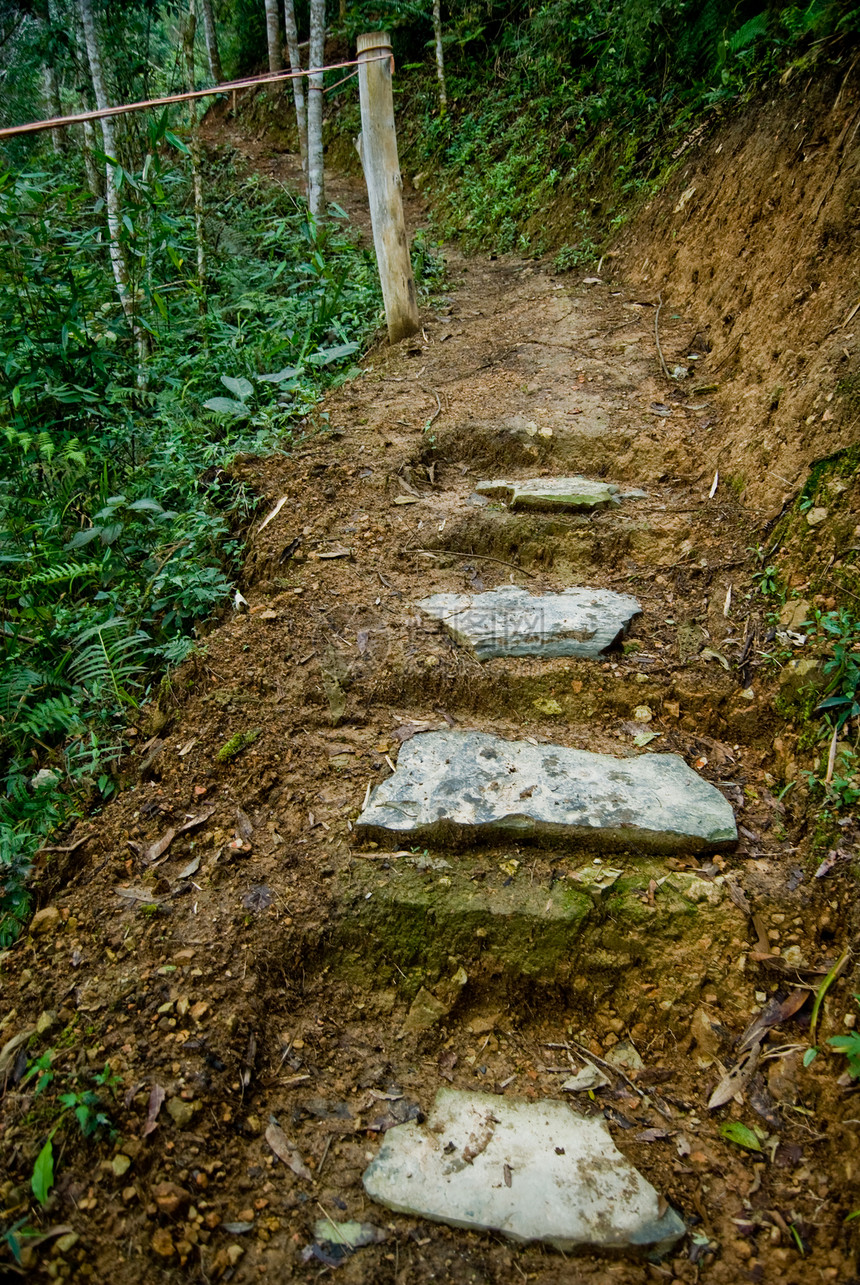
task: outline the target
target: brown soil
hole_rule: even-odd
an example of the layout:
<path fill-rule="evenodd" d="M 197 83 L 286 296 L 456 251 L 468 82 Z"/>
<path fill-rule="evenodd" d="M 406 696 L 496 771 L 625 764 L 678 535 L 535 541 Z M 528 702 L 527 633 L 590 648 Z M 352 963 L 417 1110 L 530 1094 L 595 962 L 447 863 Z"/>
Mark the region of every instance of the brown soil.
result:
<path fill-rule="evenodd" d="M 117 1139 L 85 1143 L 68 1122 L 57 1135 L 56 1191 L 33 1227 L 71 1226 L 76 1237 L 27 1249 L 27 1276 L 120 1282 L 315 1279 L 328 1268 L 303 1254 L 318 1216 L 365 1219 L 388 1231 L 383 1243 L 359 1250 L 339 1269 L 342 1281 L 561 1282 L 849 1282 L 856 1270 L 847 1215 L 857 1206 L 856 1103 L 836 1082 L 845 1062 L 823 1054 L 803 1070 L 810 1004 L 766 1037 L 763 1060 L 741 1099 L 710 1113 L 706 1105 L 757 1005 L 802 983 L 816 988 L 849 937 L 853 886 L 837 872 L 816 883 L 804 785 L 777 799 L 787 772 L 796 772 L 794 737 L 777 716 L 762 654 L 767 623 L 750 579 L 747 551 L 764 519 L 721 485 L 710 499 L 714 441 L 732 422 L 709 395 L 680 394 L 661 377 L 653 344 L 653 310 L 626 281 L 560 281 L 515 258 L 468 261 L 449 250 L 449 300 L 425 311 L 417 339 L 367 353 L 363 375 L 331 395 L 290 457 L 240 460 L 235 470 L 260 497 L 242 588 L 251 610 L 229 613 L 128 739 L 127 789 L 63 841 L 75 851 L 46 853 L 40 884 L 49 915 L 2 958 L 2 1041 L 43 1022 L 27 1057 L 54 1049 L 56 1085 L 82 1088 L 107 1061 L 121 1081 L 108 1105 Z M 743 830 L 737 854 L 646 863 L 620 853 L 630 888 L 626 922 L 607 912 L 585 950 L 571 938 L 571 965 L 554 976 L 529 977 L 527 962 L 504 958 L 505 920 L 440 960 L 432 954 L 451 927 L 429 917 L 409 948 L 368 904 L 395 904 L 401 871 L 436 899 L 442 882 L 351 833 L 368 785 L 384 778 L 412 725 L 476 727 L 620 754 L 633 752 L 636 706 L 650 707 L 656 748 L 677 751 L 728 794 Z M 448 1084 L 529 1097 L 558 1096 L 570 1038 L 600 1055 L 632 1038 L 646 1066 L 577 1108 L 606 1115 L 617 1143 L 685 1217 L 692 1233 L 664 1263 L 563 1255 L 390 1214 L 366 1200 L 360 1177 L 388 1122 Z M 491 588 L 510 581 L 531 587 L 594 584 L 635 592 L 644 607 L 628 648 L 597 662 L 473 662 L 412 606 L 429 591 Z M 645 488 L 648 496 L 588 518 L 516 514 L 473 502 L 478 478 L 581 470 Z M 461 853 L 437 846 L 428 856 L 451 861 L 444 878 L 486 890 L 486 898 L 546 890 L 593 863 L 594 853 L 508 846 Z M 55 1121 L 12 1054 L 2 1106 L 4 1223 L 27 1214 L 33 1161 Z M 706 888 L 728 872 L 733 893 L 717 911 L 673 913 L 664 878 L 697 872 Z M 449 1006 L 449 1015 L 424 1035 L 404 1033 L 404 1019 L 421 984 Z M 294 161 L 236 133 L 231 137 L 261 174 L 294 178 Z M 263 1134 L 273 1115 L 312 1172 L 310 1181 L 276 1160 Z M 676 306 L 661 318 L 664 351 L 683 352 L 695 323 Z M 820 1038 L 841 1029 L 851 992 L 844 976 L 830 989 Z M 762 1129 L 763 1151 L 746 1153 L 719 1133 L 727 1119 Z M 362 220 L 361 191 L 331 176 L 332 194 Z M 160 1088 L 167 1099 L 146 1137 L 147 1109 Z M 226 763 L 218 751 L 250 732 L 259 733 Z M 196 817 L 155 860 L 149 848 Z M 460 965 L 470 977 L 457 996 L 450 979 Z M 714 379 L 703 350 L 697 383 Z"/>
<path fill-rule="evenodd" d="M 680 147 L 676 173 L 659 195 L 649 202 L 616 247 L 628 279 L 653 304 L 661 292 L 668 311 L 681 313 L 687 322 L 685 343 L 709 352 L 707 381 L 695 369 L 695 383 L 717 383 L 726 419 L 704 439 L 699 460 L 704 473 L 718 469 L 755 503 L 775 513 L 803 487 L 811 463 L 860 442 L 858 383 L 860 372 L 860 286 L 858 178 L 860 174 L 860 74 L 854 56 L 847 67 L 826 68 L 826 50 L 817 63 L 788 77 L 777 94 L 701 127 Z M 677 349 L 677 360 L 689 367 L 682 349 Z"/>

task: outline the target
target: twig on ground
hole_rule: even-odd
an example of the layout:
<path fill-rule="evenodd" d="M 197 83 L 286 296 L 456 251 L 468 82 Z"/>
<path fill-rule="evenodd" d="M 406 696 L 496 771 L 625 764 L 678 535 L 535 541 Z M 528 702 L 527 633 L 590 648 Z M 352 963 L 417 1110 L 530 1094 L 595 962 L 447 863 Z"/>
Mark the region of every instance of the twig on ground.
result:
<path fill-rule="evenodd" d="M 667 380 L 671 381 L 671 377 L 667 368 L 660 342 L 659 331 L 659 317 L 663 306 L 662 293 L 658 297 L 658 305 L 655 314 L 655 338 L 656 346 L 662 370 Z"/>
<path fill-rule="evenodd" d="M 504 566 L 533 578 L 537 578 L 536 573 L 531 572 L 520 566 L 488 555 L 481 555 L 446 549 L 407 548 L 403 548 L 399 551 L 404 554 L 415 553 L 421 553 L 430 555 L 445 554 L 466 560 L 473 559 L 489 561 Z"/>
<path fill-rule="evenodd" d="M 421 390 L 435 398 L 437 405 L 437 410 L 431 416 L 427 422 L 427 428 L 429 428 L 442 412 L 441 400 L 439 394 L 436 390 L 432 390 L 421 384 Z"/>
<path fill-rule="evenodd" d="M 609 1074 L 618 1076 L 641 1098 L 647 1097 L 657 1111 L 667 1120 L 673 1120 L 672 1115 L 660 1106 L 656 1099 L 657 1095 L 639 1088 L 635 1083 L 620 1067 L 608 1062 L 591 1052 L 589 1048 L 575 1040 L 571 1039 L 565 1042 L 554 1044 L 544 1043 L 543 1047 L 554 1049 L 575 1050 L 585 1059 L 589 1059 Z"/>
<path fill-rule="evenodd" d="M 330 1132 L 327 1136 L 326 1140 L 316 1171 L 316 1177 L 319 1178 L 327 1158 L 331 1143 L 334 1135 Z"/>
<path fill-rule="evenodd" d="M 93 832 L 90 832 L 69 845 L 59 846 L 52 845 L 50 846 L 43 846 L 38 849 L 38 853 L 71 853 L 84 844 L 89 839 L 93 837 Z"/>

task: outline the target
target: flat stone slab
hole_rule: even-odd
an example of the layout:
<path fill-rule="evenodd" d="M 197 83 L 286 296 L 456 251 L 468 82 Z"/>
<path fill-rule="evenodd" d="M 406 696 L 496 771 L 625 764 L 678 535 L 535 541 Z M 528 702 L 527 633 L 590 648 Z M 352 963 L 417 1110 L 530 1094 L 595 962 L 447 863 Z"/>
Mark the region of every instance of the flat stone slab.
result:
<path fill-rule="evenodd" d="M 601 589 L 571 588 L 559 593 L 537 595 L 517 586 L 505 586 L 482 594 L 438 594 L 418 602 L 418 608 L 441 622 L 457 642 L 471 649 L 479 661 L 504 656 L 597 657 L 625 633 L 633 617 L 641 612 L 640 603 L 632 597 Z"/>
<path fill-rule="evenodd" d="M 518 838 L 545 838 L 614 849 L 671 853 L 723 848 L 738 841 L 733 810 L 721 793 L 673 754 L 648 754 L 624 759 L 558 746 L 506 740 L 482 732 L 449 730 L 416 735 L 401 747 L 395 773 L 374 788 L 356 824 L 362 831 L 393 835 L 443 839 L 456 832 L 468 837 L 500 835 Z"/>
<path fill-rule="evenodd" d="M 620 503 L 620 488 L 616 484 L 590 480 L 579 475 L 569 477 L 529 479 L 520 481 L 488 480 L 478 482 L 475 489 L 478 494 L 505 499 L 512 510 L 568 511 L 572 510 L 589 511 Z"/>
<path fill-rule="evenodd" d="M 495 1095 L 441 1089 L 426 1124 L 409 1123 L 389 1129 L 378 1154 L 363 1175 L 366 1194 L 387 1208 L 469 1230 L 495 1231 L 521 1242 L 542 1241 L 566 1252 L 582 1245 L 608 1249 L 640 1248 L 661 1251 L 670 1248 L 686 1231 L 677 1212 L 663 1205 L 655 1189 L 616 1148 L 604 1119 L 578 1117 L 565 1102 L 512 1100 Z"/>

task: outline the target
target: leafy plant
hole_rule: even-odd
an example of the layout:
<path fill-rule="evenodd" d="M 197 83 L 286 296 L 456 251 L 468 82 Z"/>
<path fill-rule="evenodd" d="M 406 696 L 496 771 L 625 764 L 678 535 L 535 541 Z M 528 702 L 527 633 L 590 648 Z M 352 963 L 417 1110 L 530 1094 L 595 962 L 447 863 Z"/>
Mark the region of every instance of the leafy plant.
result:
<path fill-rule="evenodd" d="M 847 1059 L 848 1067 L 848 1075 L 855 1080 L 860 1080 L 860 1031 L 852 1030 L 844 1034 L 832 1036 L 826 1041 L 835 1051 L 843 1053 Z M 855 1002 L 860 1003 L 860 994 L 854 994 Z"/>
<path fill-rule="evenodd" d="M 823 671 L 828 680 L 827 689 L 828 695 L 817 705 L 815 713 L 826 713 L 835 720 L 835 728 L 840 729 L 851 720 L 860 717 L 860 624 L 847 609 L 825 613 L 819 618 L 818 625 L 821 632 L 830 644 L 832 655 L 824 664 Z"/>
<path fill-rule="evenodd" d="M 95 1088 L 82 1088 L 75 1084 L 52 1098 L 47 1108 L 55 1120 L 35 1161 L 31 1175 L 30 1184 L 33 1195 L 39 1204 L 45 1207 L 55 1178 L 54 1138 L 64 1127 L 66 1119 L 73 1117 L 83 1138 L 89 1140 L 100 1134 L 112 1134 L 113 1126 L 101 1096 L 106 1091 L 112 1096 L 121 1080 L 106 1063 L 102 1071 L 90 1076 Z M 34 1080 L 33 1095 L 35 1099 L 46 1093 L 56 1078 L 53 1070 L 54 1052 L 50 1049 L 31 1064 L 22 1080 L 22 1088 Z"/>
<path fill-rule="evenodd" d="M 860 1032 L 852 1031 L 844 1035 L 833 1036 L 828 1039 L 828 1043 L 835 1051 L 844 1053 L 848 1062 L 848 1073 L 852 1079 L 860 1079 Z"/>
<path fill-rule="evenodd" d="M 186 148 L 165 114 L 147 123 L 124 147 L 120 174 L 124 206 L 123 235 L 137 317 L 147 335 L 146 386 L 142 387 L 136 339 L 117 299 L 99 209 L 83 186 L 77 154 L 37 154 L 29 164 L 0 174 L 0 656 L 0 948 L 11 942 L 28 915 L 27 873 L 34 853 L 51 830 L 114 792 L 124 724 L 144 700 L 165 667 L 180 665 L 194 647 L 196 626 L 227 602 L 242 546 L 232 531 L 248 522 L 255 500 L 229 473 L 236 453 L 287 450 L 324 387 L 344 377 L 350 359 L 378 322 L 381 301 L 373 261 L 336 219 L 316 229 L 296 196 L 256 179 L 238 181 L 229 158 L 208 163 L 205 175 L 211 219 L 205 316 L 201 316 Z M 212 397 L 213 371 L 220 371 L 225 397 Z"/>
<path fill-rule="evenodd" d="M 35 1198 L 43 1208 L 47 1203 L 50 1191 L 54 1183 L 54 1171 L 53 1138 L 59 1126 L 55 1126 L 48 1137 L 38 1155 L 34 1165 L 31 1177 L 31 1189 Z"/>
<path fill-rule="evenodd" d="M 23 1229 L 27 1226 L 28 1219 L 26 1216 L 0 1230 L 0 1242 L 6 1245 L 13 1259 L 18 1266 L 22 1266 L 23 1262 L 21 1250 L 22 1246 L 21 1242 L 28 1235 Z"/>

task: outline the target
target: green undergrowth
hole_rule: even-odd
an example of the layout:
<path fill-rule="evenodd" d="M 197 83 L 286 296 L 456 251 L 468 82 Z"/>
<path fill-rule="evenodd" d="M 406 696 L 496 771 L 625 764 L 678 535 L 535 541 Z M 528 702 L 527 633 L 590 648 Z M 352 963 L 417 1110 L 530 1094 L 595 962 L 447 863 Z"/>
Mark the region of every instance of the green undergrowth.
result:
<path fill-rule="evenodd" d="M 860 11 L 847 0 L 813 0 L 805 6 L 686 0 L 546 0 L 536 5 L 453 0 L 442 21 L 449 109 L 441 113 L 427 12 L 398 0 L 358 6 L 344 26 L 346 37 L 364 27 L 384 26 L 393 31 L 398 70 L 395 86 L 401 161 L 408 181 L 418 175 L 431 197 L 438 228 L 446 237 L 459 236 L 469 249 L 540 254 L 554 250 L 557 271 L 580 268 L 599 257 L 611 237 L 643 199 L 660 188 L 694 138 L 712 122 L 788 72 L 821 74 L 850 60 L 852 39 L 860 26 Z M 339 111 L 332 111 L 332 131 L 353 137 L 358 127 L 356 106 L 346 94 Z"/>
<path fill-rule="evenodd" d="M 231 476 L 230 463 L 238 453 L 285 452 L 307 429 L 307 416 L 324 389 L 356 373 L 360 348 L 379 324 L 381 302 L 373 258 L 358 245 L 338 208 L 321 228 L 312 226 L 304 204 L 279 185 L 236 175 L 230 159 L 208 163 L 205 174 L 207 269 L 205 298 L 198 287 L 188 165 L 183 144 L 162 123 L 153 126 L 147 159 L 140 172 L 122 172 L 124 250 L 131 269 L 135 318 L 123 314 L 110 271 L 101 206 L 88 194 L 72 159 L 36 155 L 25 168 L 0 174 L 0 635 L 0 946 L 9 942 L 28 914 L 27 874 L 36 851 L 54 827 L 112 795 L 125 723 L 160 676 L 190 655 L 201 625 L 227 602 L 241 552 L 241 533 L 257 500 Z M 141 365 L 132 325 L 145 332 L 148 354 Z"/>
<path fill-rule="evenodd" d="M 775 526 L 770 550 L 760 550 L 759 588 L 771 605 L 774 636 L 768 655 L 780 669 L 780 688 L 776 709 L 799 729 L 799 749 L 812 760 L 806 775 L 819 816 L 819 831 L 829 843 L 837 817 L 852 812 L 860 801 L 860 541 L 857 532 L 858 501 L 860 497 L 860 447 L 847 448 L 814 463 L 800 494 Z M 797 584 L 798 568 L 802 568 L 804 580 Z"/>

